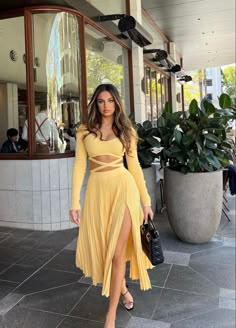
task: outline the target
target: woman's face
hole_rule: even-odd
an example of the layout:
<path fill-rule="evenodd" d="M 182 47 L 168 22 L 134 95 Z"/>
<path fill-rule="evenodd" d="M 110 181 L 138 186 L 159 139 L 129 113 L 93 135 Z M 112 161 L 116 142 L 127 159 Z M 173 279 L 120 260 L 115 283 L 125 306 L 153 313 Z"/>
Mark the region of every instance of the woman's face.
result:
<path fill-rule="evenodd" d="M 103 117 L 108 117 L 113 116 L 113 115 L 115 111 L 115 102 L 113 97 L 110 92 L 106 91 L 103 91 L 98 95 L 97 100 L 98 109 L 100 113 Z"/>

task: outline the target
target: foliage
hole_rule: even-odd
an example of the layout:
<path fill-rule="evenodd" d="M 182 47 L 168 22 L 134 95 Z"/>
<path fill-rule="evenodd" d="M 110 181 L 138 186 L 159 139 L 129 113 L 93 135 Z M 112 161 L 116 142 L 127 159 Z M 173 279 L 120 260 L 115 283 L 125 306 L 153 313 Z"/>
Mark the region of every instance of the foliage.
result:
<path fill-rule="evenodd" d="M 157 133 L 157 128 L 153 128 L 151 122 L 147 120 L 147 121 L 143 122 L 143 124 L 137 123 L 134 124 L 135 129 L 136 129 L 139 140 L 138 139 L 137 149 L 138 157 L 141 167 L 144 168 L 150 167 L 152 162 L 153 162 L 156 157 L 156 155 L 154 151 L 154 147 L 160 147 L 160 144 L 156 137 Z"/>
<path fill-rule="evenodd" d="M 236 97 L 236 88 L 235 90 L 236 82 L 236 69 L 235 65 L 231 65 L 233 66 L 228 66 L 222 69 L 222 83 L 224 92 L 226 92 L 230 97 L 235 99 Z"/>
<path fill-rule="evenodd" d="M 219 99 L 220 110 L 207 100 L 203 99 L 200 108 L 195 98 L 190 103 L 188 112 L 172 112 L 169 104 L 167 103 L 163 112 L 157 122 L 157 132 L 156 136 L 159 138 L 162 149 L 159 154 L 162 167 L 168 165 L 170 168 L 184 173 L 191 172 L 211 172 L 223 168 L 229 164 L 229 155 L 232 148 L 232 141 L 226 135 L 229 120 L 236 118 L 236 114 L 231 108 L 231 102 L 230 97 L 226 94 L 222 94 Z"/>
<path fill-rule="evenodd" d="M 121 81 L 123 78 L 123 66 L 107 59 L 100 54 L 89 50 L 86 51 L 87 73 L 88 96 L 90 97 L 93 93 L 97 86 L 105 81 L 109 81 L 117 87 L 120 92 Z"/>

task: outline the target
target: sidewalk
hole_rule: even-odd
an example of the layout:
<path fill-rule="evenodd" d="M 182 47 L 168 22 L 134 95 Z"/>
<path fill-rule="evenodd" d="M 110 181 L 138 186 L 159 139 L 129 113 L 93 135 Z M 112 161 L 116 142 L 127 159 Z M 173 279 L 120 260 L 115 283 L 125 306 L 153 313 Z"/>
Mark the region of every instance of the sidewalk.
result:
<path fill-rule="evenodd" d="M 170 227 L 165 213 L 158 215 L 158 227 L 161 234 L 162 242 L 165 253 L 165 263 L 158 266 L 149 272 L 153 287 L 151 291 L 140 292 L 138 282 L 128 282 L 130 290 L 135 299 L 135 309 L 129 313 L 119 304 L 116 328 L 235 328 L 235 197 L 228 195 L 231 222 L 223 215 L 217 235 L 208 243 L 200 245 L 187 244 L 177 240 Z M 41 232 L 0 227 L 0 328 L 102 328 L 108 300 L 101 296 L 101 286 L 92 287 L 90 279 L 83 277 L 81 272 L 74 267 L 75 245 L 77 229 L 55 232 Z"/>

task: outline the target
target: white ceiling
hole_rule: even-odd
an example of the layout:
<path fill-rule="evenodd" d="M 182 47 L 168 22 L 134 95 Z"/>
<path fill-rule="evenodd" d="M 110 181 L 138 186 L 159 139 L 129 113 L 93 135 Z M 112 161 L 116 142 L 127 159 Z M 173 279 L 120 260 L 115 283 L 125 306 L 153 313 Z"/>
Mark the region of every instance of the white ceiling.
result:
<path fill-rule="evenodd" d="M 142 0 L 142 7 L 148 14 L 164 34 L 170 41 L 174 42 L 177 50 L 183 56 L 183 66 L 185 70 L 190 70 L 202 68 L 222 66 L 236 62 L 235 57 L 235 0 L 146 0 Z M 155 48 L 155 41 L 158 45 L 159 40 L 158 37 L 149 48 Z"/>

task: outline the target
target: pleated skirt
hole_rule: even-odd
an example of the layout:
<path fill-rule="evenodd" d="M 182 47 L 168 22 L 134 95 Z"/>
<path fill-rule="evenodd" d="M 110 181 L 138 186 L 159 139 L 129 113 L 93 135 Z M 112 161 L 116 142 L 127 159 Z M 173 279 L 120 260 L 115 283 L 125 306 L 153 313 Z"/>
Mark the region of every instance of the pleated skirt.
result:
<path fill-rule="evenodd" d="M 102 295 L 109 296 L 112 265 L 112 261 L 124 216 L 126 208 L 130 211 L 132 226 L 126 250 L 126 261 L 130 261 L 130 268 L 129 277 L 134 280 L 140 279 L 140 289 L 146 290 L 151 288 L 150 280 L 147 271 L 152 265 L 142 250 L 140 234 L 140 226 L 143 221 L 143 211 L 140 202 L 140 196 L 134 178 L 127 169 L 121 167 L 109 171 L 101 172 L 91 172 L 88 179 L 82 212 L 76 253 L 76 266 L 80 268 L 86 277 L 91 277 L 94 285 L 102 283 Z"/>

